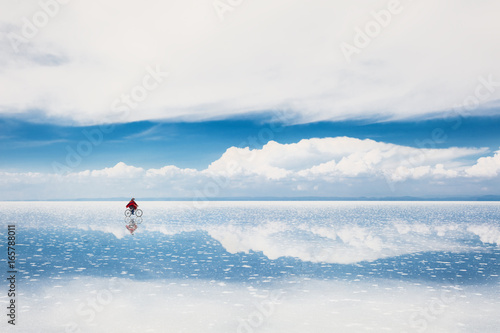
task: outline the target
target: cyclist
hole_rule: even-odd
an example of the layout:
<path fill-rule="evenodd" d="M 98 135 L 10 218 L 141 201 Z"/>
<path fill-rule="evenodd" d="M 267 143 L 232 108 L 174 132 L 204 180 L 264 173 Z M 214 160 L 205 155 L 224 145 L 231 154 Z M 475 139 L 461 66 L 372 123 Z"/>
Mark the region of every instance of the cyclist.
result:
<path fill-rule="evenodd" d="M 135 198 L 132 198 L 128 204 L 127 203 L 126 208 L 129 208 L 131 210 L 131 214 L 134 215 L 135 210 L 138 208 L 138 204 L 135 202 Z"/>

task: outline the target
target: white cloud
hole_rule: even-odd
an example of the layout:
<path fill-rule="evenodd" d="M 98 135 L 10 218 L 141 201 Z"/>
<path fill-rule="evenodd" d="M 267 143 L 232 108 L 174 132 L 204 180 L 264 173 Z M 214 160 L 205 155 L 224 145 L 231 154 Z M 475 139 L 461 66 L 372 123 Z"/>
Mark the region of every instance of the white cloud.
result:
<path fill-rule="evenodd" d="M 500 10 L 498 1 L 467 2 L 423 0 L 419 2 L 401 1 L 402 12 L 392 17 L 390 24 L 348 63 L 339 47 L 343 42 L 353 43 L 357 27 L 363 30 L 368 22 L 373 21 L 372 12 L 387 9 L 387 1 L 361 1 L 354 5 L 345 1 L 317 0 L 311 3 L 297 0 L 247 1 L 227 13 L 225 21 L 220 21 L 211 1 L 157 1 L 144 3 L 113 0 L 104 2 L 72 1 L 60 7 L 57 14 L 15 53 L 11 45 L 12 32 L 21 36 L 25 17 L 29 20 L 41 9 L 38 0 L 4 3 L 0 18 L 3 32 L 0 36 L 0 91 L 0 113 L 9 114 L 39 110 L 51 121 L 69 120 L 84 124 L 147 119 L 174 119 L 197 120 L 265 110 L 282 109 L 296 114 L 299 121 L 369 117 L 402 118 L 439 113 L 467 101 L 469 106 L 482 108 L 500 99 L 498 59 L 500 52 L 497 43 L 500 29 L 496 13 Z M 168 72 L 169 76 L 127 115 L 111 110 L 112 102 L 142 83 L 148 66 Z M 475 97 L 480 77 L 493 81 L 489 86 L 480 88 L 480 98 Z"/>
<path fill-rule="evenodd" d="M 165 177 L 169 178 L 179 176 L 192 176 L 197 174 L 198 173 L 196 169 L 192 169 L 188 168 L 182 169 L 172 165 L 168 165 L 163 167 L 159 169 L 148 169 L 146 172 L 146 177 L 152 177 L 150 178 L 159 177 Z"/>
<path fill-rule="evenodd" d="M 204 170 L 181 168 L 173 165 L 149 169 L 128 165 L 121 162 L 112 167 L 96 170 L 76 171 L 65 175 L 28 172 L 24 173 L 0 172 L 0 181 L 5 199 L 27 199 L 134 196 L 152 197 L 273 196 L 291 196 L 294 192 L 300 195 L 329 196 L 428 195 L 432 192 L 411 192 L 423 184 L 440 183 L 441 194 L 456 195 L 456 187 L 473 180 L 475 184 L 468 184 L 467 191 L 479 187 L 481 195 L 485 185 L 492 186 L 491 178 L 497 177 L 497 171 L 492 172 L 491 164 L 497 163 L 499 152 L 493 157 L 480 157 L 474 165 L 474 159 L 488 151 L 484 148 L 466 148 L 424 149 L 346 137 L 305 139 L 296 143 L 284 144 L 270 141 L 260 149 L 253 149 L 232 147 Z M 395 183 L 404 184 L 402 192 L 395 192 L 389 187 Z"/>
<path fill-rule="evenodd" d="M 85 176 L 91 175 L 93 177 L 118 178 L 134 178 L 143 174 L 145 169 L 139 167 L 129 166 L 122 162 L 118 162 L 114 167 L 109 168 L 105 168 L 101 170 L 86 171 L 78 173 L 78 175 Z"/>
<path fill-rule="evenodd" d="M 485 152 L 485 149 L 465 148 L 431 149 L 422 149 L 379 142 L 367 139 L 363 140 L 347 137 L 302 139 L 299 143 L 288 144 L 280 144 L 271 140 L 261 149 L 238 148 L 234 147 L 227 150 L 220 159 L 214 162 L 208 167 L 207 172 L 229 176 L 255 174 L 269 179 L 302 178 L 334 177 L 383 176 L 390 173 L 392 181 L 402 181 L 409 178 L 418 179 L 428 176 L 441 177 L 447 177 L 458 176 L 456 163 L 460 158 L 469 157 Z M 447 170 L 452 167 L 457 170 Z"/>
<path fill-rule="evenodd" d="M 473 177 L 496 177 L 500 171 L 500 150 L 496 151 L 494 156 L 487 157 L 483 157 L 478 159 L 477 163 L 466 170 L 467 175 Z"/>

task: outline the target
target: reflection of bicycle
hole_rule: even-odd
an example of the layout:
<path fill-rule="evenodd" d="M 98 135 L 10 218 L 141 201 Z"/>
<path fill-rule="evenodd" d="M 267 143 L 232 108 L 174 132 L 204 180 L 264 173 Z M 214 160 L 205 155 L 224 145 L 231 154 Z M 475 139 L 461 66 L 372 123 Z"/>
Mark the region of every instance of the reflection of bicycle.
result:
<path fill-rule="evenodd" d="M 124 218 L 125 223 L 130 224 L 130 223 L 141 224 L 143 222 L 142 217 L 137 217 L 131 216 L 133 217 L 127 216 L 129 217 L 125 217 L 125 220 Z"/>
<path fill-rule="evenodd" d="M 125 216 L 127 217 L 131 217 L 129 216 L 135 215 L 137 217 L 141 217 L 143 213 L 141 209 L 136 209 L 133 215 L 132 212 L 128 207 L 125 211 Z"/>

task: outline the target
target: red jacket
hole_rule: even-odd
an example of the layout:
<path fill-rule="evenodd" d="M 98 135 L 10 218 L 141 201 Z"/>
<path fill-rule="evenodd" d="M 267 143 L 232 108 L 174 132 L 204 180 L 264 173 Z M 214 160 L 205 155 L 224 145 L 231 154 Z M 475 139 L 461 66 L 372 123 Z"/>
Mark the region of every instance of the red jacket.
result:
<path fill-rule="evenodd" d="M 126 208 L 134 207 L 132 208 L 137 209 L 138 206 L 136 202 L 132 200 L 127 204 Z"/>

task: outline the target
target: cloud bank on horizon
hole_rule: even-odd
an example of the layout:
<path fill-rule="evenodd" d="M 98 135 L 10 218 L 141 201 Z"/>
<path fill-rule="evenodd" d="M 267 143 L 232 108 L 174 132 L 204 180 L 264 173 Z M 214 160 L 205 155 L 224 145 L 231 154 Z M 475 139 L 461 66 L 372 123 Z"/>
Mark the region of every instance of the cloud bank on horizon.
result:
<path fill-rule="evenodd" d="M 205 199 L 210 197 L 233 196 L 379 196 L 406 195 L 422 196 L 443 195 L 464 195 L 491 194 L 499 186 L 500 162 L 500 150 L 492 153 L 486 148 L 462 148 L 456 147 L 436 149 L 417 148 L 381 142 L 345 137 L 305 139 L 293 144 L 281 144 L 271 140 L 260 149 L 255 149 L 231 147 L 218 159 L 203 170 L 180 168 L 174 165 L 148 169 L 119 162 L 113 166 L 102 169 L 69 172 L 65 174 L 29 172 L 20 173 L 10 172 L 0 172 L 0 183 L 2 187 L 2 199 L 62 199 L 133 196 L 138 197 L 180 197 Z M 467 188 L 467 193 L 462 192 L 462 188 Z"/>
<path fill-rule="evenodd" d="M 220 118 L 268 110 L 286 110 L 295 115 L 294 122 L 366 118 L 399 119 L 415 117 L 434 117 L 458 106 L 471 107 L 475 115 L 488 114 L 500 99 L 499 43 L 498 1 L 488 0 L 478 3 L 466 1 L 359 1 L 354 4 L 344 1 L 319 0 L 306 2 L 296 0 L 248 1 L 220 9 L 211 1 L 154 1 L 145 3 L 113 0 L 101 2 L 49 0 L 6 2 L 0 14 L 0 71 L 0 116 L 34 115 L 44 122 L 89 124 L 157 119 L 193 121 Z"/>

